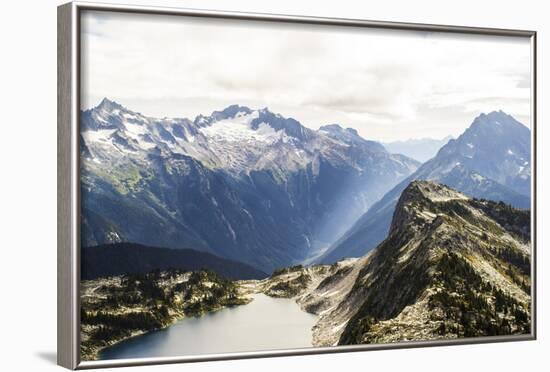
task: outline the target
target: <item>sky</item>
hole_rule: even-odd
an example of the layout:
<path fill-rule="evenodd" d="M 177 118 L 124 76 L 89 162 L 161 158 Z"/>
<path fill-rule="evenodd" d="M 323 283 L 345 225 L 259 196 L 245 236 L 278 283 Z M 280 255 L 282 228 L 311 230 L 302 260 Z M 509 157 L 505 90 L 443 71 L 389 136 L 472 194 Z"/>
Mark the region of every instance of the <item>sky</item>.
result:
<path fill-rule="evenodd" d="M 334 123 L 357 129 L 363 137 L 384 142 L 414 138 L 440 138 L 460 135 L 480 113 L 501 109 L 530 127 L 531 63 L 529 38 L 485 36 L 333 26 L 277 23 L 91 11 L 84 11 L 81 21 L 81 95 L 82 109 L 94 108 L 104 96 L 147 116 L 193 118 L 237 103 L 254 109 L 268 107 L 271 111 L 296 119 L 309 128 L 316 129 L 323 125 Z"/>

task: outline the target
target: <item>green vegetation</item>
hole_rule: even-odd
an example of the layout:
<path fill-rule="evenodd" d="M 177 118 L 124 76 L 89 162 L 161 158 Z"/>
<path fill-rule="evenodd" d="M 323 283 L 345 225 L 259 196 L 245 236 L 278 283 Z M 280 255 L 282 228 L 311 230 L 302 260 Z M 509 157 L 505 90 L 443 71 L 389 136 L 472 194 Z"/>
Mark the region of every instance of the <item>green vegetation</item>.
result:
<path fill-rule="evenodd" d="M 265 294 L 274 297 L 288 298 L 293 297 L 299 294 L 304 290 L 305 290 L 311 281 L 312 280 L 310 275 L 306 273 L 300 273 L 297 277 L 287 280 L 280 281 L 268 288 L 265 292 Z"/>
<path fill-rule="evenodd" d="M 377 272 L 375 276 L 371 277 L 368 283 L 360 280 L 356 281 L 352 292 L 365 300 L 359 309 L 349 321 L 340 338 L 338 344 L 360 344 L 365 342 L 364 337 L 370 330 L 372 326 L 382 320 L 390 319 L 396 316 L 408 305 L 414 304 L 425 289 L 429 283 L 428 262 L 418 263 L 416 258 L 412 256 L 408 264 L 401 267 L 397 263 L 399 257 L 399 251 L 395 249 L 410 240 L 411 236 L 407 233 L 391 235 L 384 243 L 384 248 L 380 249 L 369 264 L 363 268 L 358 278 L 366 277 L 373 269 Z M 423 241 L 420 246 L 427 246 L 428 241 Z M 421 247 L 417 252 L 422 252 Z"/>
<path fill-rule="evenodd" d="M 294 265 L 296 266 L 284 267 L 286 268 L 281 268 L 274 270 L 271 276 L 271 278 L 285 274 L 287 274 L 298 271 L 302 270 L 304 268 L 303 265 Z"/>
<path fill-rule="evenodd" d="M 491 220 L 487 219 L 482 219 L 475 216 L 468 206 L 464 202 L 453 200 L 450 201 L 442 202 L 437 204 L 437 212 L 445 214 L 452 217 L 459 217 L 463 219 L 470 224 L 478 227 L 497 236 L 503 235 L 504 230 Z"/>
<path fill-rule="evenodd" d="M 429 287 L 435 292 L 429 296 L 428 305 L 431 322 L 438 322 L 436 333 L 440 336 L 471 337 L 529 333 L 530 329 L 530 314 L 528 306 L 483 279 L 463 257 L 451 252 L 446 252 L 437 261 L 433 276 L 422 275 L 418 273 L 432 271 L 425 268 L 414 270 L 407 269 L 389 274 L 384 271 L 378 276 L 365 292 L 366 300 L 355 315 L 350 320 L 339 340 L 339 344 L 351 344 L 377 342 L 377 337 L 381 336 L 380 332 L 388 332 L 373 328 L 382 321 L 392 319 L 400 313 L 404 307 L 418 301 L 419 294 Z M 386 293 L 386 298 L 382 298 L 382 293 Z"/>
<path fill-rule="evenodd" d="M 94 168 L 94 173 L 101 179 L 109 183 L 118 192 L 122 195 L 126 195 L 130 193 L 138 193 L 143 189 L 146 182 L 152 179 L 153 176 L 150 170 L 141 168 L 134 165 L 132 165 L 122 168 L 114 167 L 107 170 L 100 167 Z"/>
<path fill-rule="evenodd" d="M 530 275 L 531 270 L 531 266 L 530 257 L 525 253 L 511 247 L 504 246 L 502 247 L 492 247 L 490 248 L 498 258 L 511 266 L 515 266 L 524 275 Z"/>
<path fill-rule="evenodd" d="M 435 282 L 438 292 L 431 296 L 429 302 L 430 311 L 439 308 L 444 315 L 438 330 L 440 335 L 454 334 L 459 337 L 490 336 L 529 332 L 530 326 L 529 313 L 525 306 L 498 288 L 483 280 L 464 259 L 453 253 L 443 254 L 436 269 Z"/>
<path fill-rule="evenodd" d="M 530 210 L 525 210 L 517 209 L 509 205 L 502 202 L 497 202 L 481 199 L 470 199 L 469 204 L 483 211 L 488 216 L 497 222 L 506 230 L 514 236 L 525 242 L 530 241 Z"/>

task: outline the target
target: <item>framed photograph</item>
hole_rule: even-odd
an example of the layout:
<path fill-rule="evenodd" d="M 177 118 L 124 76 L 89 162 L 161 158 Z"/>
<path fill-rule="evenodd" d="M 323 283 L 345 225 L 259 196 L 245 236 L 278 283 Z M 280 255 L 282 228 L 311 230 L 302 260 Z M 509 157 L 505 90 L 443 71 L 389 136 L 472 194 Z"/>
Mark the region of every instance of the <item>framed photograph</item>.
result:
<path fill-rule="evenodd" d="M 323 353 L 535 339 L 536 164 L 536 32 L 530 31 L 398 23 L 375 21 L 114 5 L 74 2 L 58 7 L 58 364 L 71 369 Z"/>

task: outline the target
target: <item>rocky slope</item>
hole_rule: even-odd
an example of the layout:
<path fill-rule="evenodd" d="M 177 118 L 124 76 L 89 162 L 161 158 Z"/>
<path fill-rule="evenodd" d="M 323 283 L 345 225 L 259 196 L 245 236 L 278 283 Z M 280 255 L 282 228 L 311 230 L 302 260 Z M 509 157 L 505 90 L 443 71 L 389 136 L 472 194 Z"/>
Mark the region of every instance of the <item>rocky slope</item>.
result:
<path fill-rule="evenodd" d="M 475 200 L 442 185 L 425 181 L 414 181 L 402 193 L 394 215 L 389 236 L 360 265 L 360 270 L 351 289 L 334 309 L 322 314 L 316 329 L 318 344 L 322 345 L 395 342 L 399 341 L 530 333 L 530 280 L 529 213 L 489 201 Z"/>
<path fill-rule="evenodd" d="M 415 172 L 397 185 L 372 206 L 369 210 L 354 223 L 348 231 L 329 248 L 319 262 L 328 263 L 334 262 L 344 257 L 360 257 L 376 246 L 387 237 L 394 210 L 400 195 L 413 180 L 430 180 L 445 184 L 462 192 L 471 197 L 481 198 L 504 202 L 519 208 L 530 209 L 531 161 L 530 157 L 531 135 L 529 129 L 508 115 L 500 111 L 480 115 L 464 133 L 455 140 L 451 140 L 443 146 L 434 158 L 426 162 Z"/>
<path fill-rule="evenodd" d="M 192 120 L 147 117 L 106 99 L 96 107 L 81 113 L 82 246 L 126 242 L 172 248 L 186 247 L 245 262 L 269 273 L 275 268 L 307 260 L 329 245 L 378 199 L 393 186 L 416 170 L 419 163 L 402 155 L 391 155 L 378 143 L 361 138 L 355 131 L 333 124 L 314 131 L 303 126 L 296 120 L 273 113 L 266 109 L 255 110 L 235 105 Z"/>
<path fill-rule="evenodd" d="M 319 315 L 319 320 L 313 330 L 313 345 L 320 346 L 424 340 L 530 333 L 530 213 L 505 204 L 484 200 L 472 199 L 443 185 L 426 181 L 414 181 L 401 194 L 393 219 L 389 237 L 365 257 L 341 261 L 331 265 L 318 265 L 306 268 L 296 267 L 276 272 L 271 278 L 261 281 L 246 282 L 249 287 L 273 296 L 295 298 L 305 311 Z"/>

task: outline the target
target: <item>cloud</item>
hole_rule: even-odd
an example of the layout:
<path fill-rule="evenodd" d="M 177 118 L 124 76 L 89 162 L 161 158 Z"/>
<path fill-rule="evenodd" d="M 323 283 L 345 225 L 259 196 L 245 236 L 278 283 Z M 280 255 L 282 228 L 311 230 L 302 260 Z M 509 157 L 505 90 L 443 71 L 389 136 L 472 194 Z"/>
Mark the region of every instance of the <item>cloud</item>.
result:
<path fill-rule="evenodd" d="M 517 83 L 516 88 L 521 88 L 530 89 L 531 87 L 531 76 L 527 72 L 516 77 L 516 79 Z"/>
<path fill-rule="evenodd" d="M 506 37 L 480 36 L 275 23 L 250 22 L 230 20 L 85 11 L 82 20 L 82 74 L 83 108 L 94 106 L 104 95 L 151 116 L 193 117 L 235 103 L 259 107 L 267 107 L 297 119 L 313 129 L 332 121 L 354 128 L 367 138 L 386 140 L 413 137 L 439 137 L 459 134 L 480 111 L 504 110 L 518 117 L 529 118 L 530 80 L 530 44 L 528 39 Z"/>

